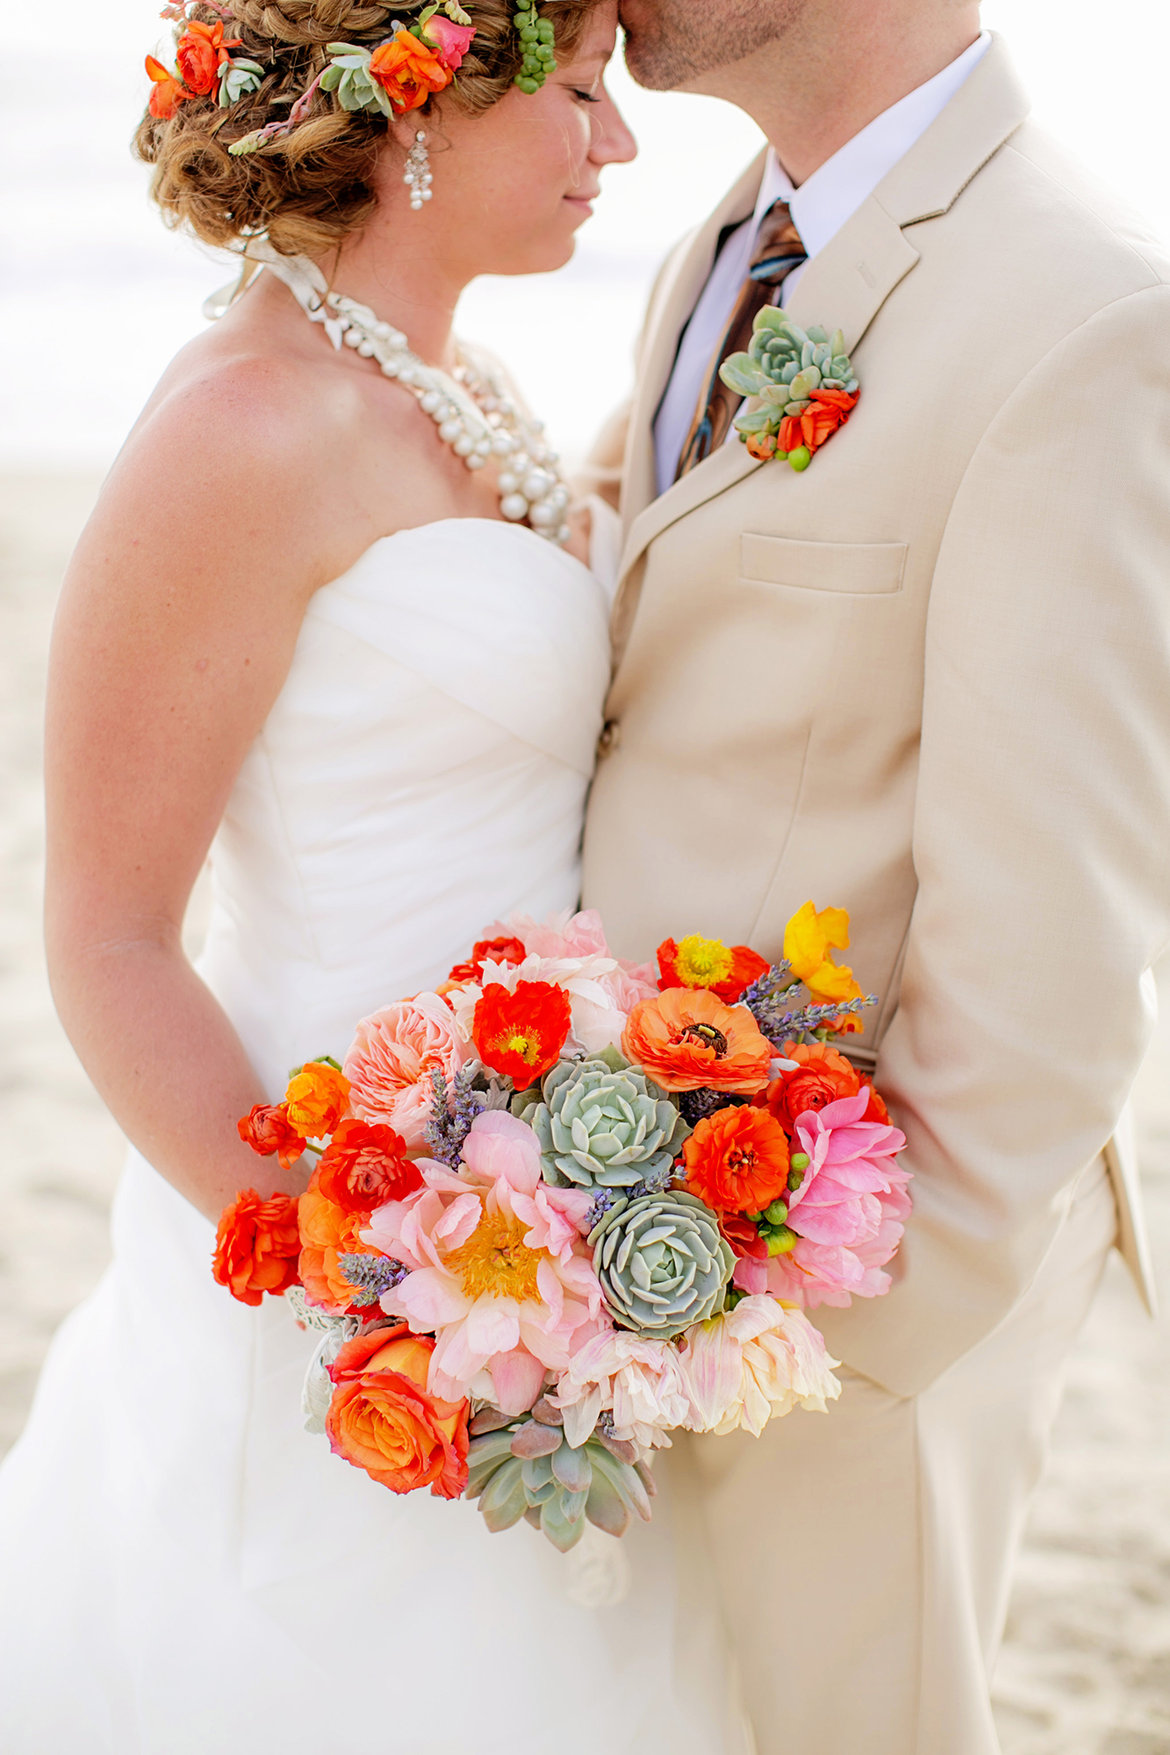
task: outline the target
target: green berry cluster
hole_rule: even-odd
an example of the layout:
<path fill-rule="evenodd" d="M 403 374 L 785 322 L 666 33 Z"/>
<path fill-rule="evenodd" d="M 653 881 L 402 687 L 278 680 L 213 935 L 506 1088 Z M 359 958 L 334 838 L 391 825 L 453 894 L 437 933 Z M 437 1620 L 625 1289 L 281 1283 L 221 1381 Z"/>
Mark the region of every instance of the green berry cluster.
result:
<path fill-rule="evenodd" d="M 775 1199 L 762 1211 L 745 1215 L 766 1243 L 769 1257 L 790 1253 L 798 1240 L 797 1234 L 787 1226 L 788 1206 L 784 1199 Z M 799 1152 L 792 1155 L 788 1180 L 789 1191 L 794 1193 L 800 1186 L 810 1161 L 807 1154 Z"/>
<path fill-rule="evenodd" d="M 514 15 L 514 22 L 522 47 L 522 64 L 514 83 L 523 91 L 530 94 L 537 92 L 545 81 L 548 74 L 556 69 L 554 46 L 554 29 L 551 21 L 539 19 L 536 3 L 519 6 Z"/>

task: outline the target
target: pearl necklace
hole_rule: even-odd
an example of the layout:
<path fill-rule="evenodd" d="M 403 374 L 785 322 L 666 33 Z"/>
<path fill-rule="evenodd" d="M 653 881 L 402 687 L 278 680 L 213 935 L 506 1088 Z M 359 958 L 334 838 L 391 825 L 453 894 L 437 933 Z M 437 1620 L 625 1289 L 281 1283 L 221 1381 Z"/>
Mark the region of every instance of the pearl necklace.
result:
<path fill-rule="evenodd" d="M 428 365 L 410 350 L 406 335 L 351 299 L 330 290 L 316 265 L 306 258 L 283 257 L 259 240 L 249 241 L 247 257 L 261 262 L 287 285 L 310 320 L 323 326 L 335 348 L 350 347 L 361 357 L 375 360 L 384 375 L 406 386 L 435 424 L 439 435 L 473 472 L 485 466 L 492 457 L 499 460 L 500 513 L 506 521 L 525 522 L 538 534 L 561 545 L 571 534 L 565 519 L 570 497 L 559 471 L 557 454 L 545 444 L 543 425 L 522 413 L 511 400 L 500 372 L 458 343 L 454 376 Z"/>

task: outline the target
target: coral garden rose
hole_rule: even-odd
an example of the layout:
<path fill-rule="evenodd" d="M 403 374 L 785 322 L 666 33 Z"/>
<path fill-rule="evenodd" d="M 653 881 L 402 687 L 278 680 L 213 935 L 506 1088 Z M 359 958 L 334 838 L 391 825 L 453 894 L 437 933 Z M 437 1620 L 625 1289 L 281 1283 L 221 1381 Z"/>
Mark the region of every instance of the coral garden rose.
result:
<path fill-rule="evenodd" d="M 828 1044 L 817 1042 L 809 1044 L 786 1041 L 782 1048 L 783 1059 L 795 1063 L 794 1068 L 782 1072 L 756 1101 L 767 1109 L 790 1136 L 799 1117 L 808 1111 L 821 1109 L 841 1098 L 855 1096 L 862 1087 L 861 1076 L 840 1051 Z M 871 1088 L 865 1120 L 889 1125 L 889 1114 L 881 1097 Z"/>
<path fill-rule="evenodd" d="M 422 1176 L 417 1164 L 407 1157 L 405 1140 L 390 1127 L 351 1119 L 341 1122 L 317 1165 L 316 1182 L 321 1194 L 349 1213 L 359 1213 L 367 1216 L 382 1205 L 404 1198 L 422 1186 Z"/>
<path fill-rule="evenodd" d="M 179 104 L 192 96 L 177 78 L 154 57 L 148 55 L 145 60 L 145 67 L 152 84 L 148 107 L 151 114 L 159 119 L 168 120 L 174 116 Z"/>
<path fill-rule="evenodd" d="M 480 1058 L 487 1067 L 511 1079 L 518 1090 L 527 1089 L 550 1071 L 559 1058 L 571 1025 L 570 998 L 560 986 L 545 982 L 520 981 L 513 992 L 499 982 L 486 985 L 473 1013 L 472 1036 Z"/>
<path fill-rule="evenodd" d="M 438 995 L 422 993 L 413 999 L 393 1003 L 360 1022 L 344 1062 L 344 1074 L 350 1082 L 349 1105 L 354 1116 L 370 1122 L 387 1124 L 400 1133 L 410 1148 L 423 1148 L 433 1099 L 432 1073 L 438 1069 L 450 1081 L 469 1055 L 469 1046 L 458 1030 L 450 1008 Z"/>
<path fill-rule="evenodd" d="M 214 1279 L 240 1301 L 258 1307 L 265 1293 L 280 1295 L 299 1281 L 298 1262 L 300 1247 L 297 1198 L 278 1193 L 265 1201 L 254 1189 L 245 1189 L 224 1210 L 218 1225 L 213 1262 Z"/>
<path fill-rule="evenodd" d="M 837 1362 L 828 1355 L 822 1336 L 799 1310 L 787 1310 L 771 1296 L 748 1296 L 729 1311 L 687 1330 L 680 1351 L 681 1370 L 691 1401 L 688 1429 L 723 1434 L 742 1428 L 758 1436 L 770 1419 L 785 1415 L 797 1405 L 821 1412 L 841 1391 L 832 1369 Z"/>
<path fill-rule="evenodd" d="M 401 115 L 422 106 L 432 93 L 441 91 L 451 84 L 452 73 L 439 55 L 407 30 L 401 29 L 376 48 L 370 58 L 368 77 L 386 91 L 395 113 Z"/>
<path fill-rule="evenodd" d="M 299 1263 L 301 1283 L 310 1302 L 336 1314 L 347 1311 L 354 1297 L 354 1288 L 340 1270 L 340 1257 L 349 1254 L 376 1254 L 360 1239 L 359 1232 L 365 1221 L 365 1214 L 349 1212 L 326 1197 L 318 1186 L 319 1168 L 300 1200 L 301 1249 Z"/>
<path fill-rule="evenodd" d="M 898 1166 L 895 1155 L 905 1147 L 905 1136 L 895 1128 L 865 1119 L 871 1093 L 867 1089 L 805 1114 L 797 1124 L 793 1145 L 810 1160 L 799 1187 L 788 1195 L 788 1226 L 797 1236 L 792 1250 L 763 1262 L 741 1257 L 735 1269 L 735 1285 L 753 1294 L 766 1292 L 809 1309 L 824 1305 L 847 1306 L 853 1296 L 877 1296 L 889 1289 L 890 1276 L 882 1271 L 898 1247 L 911 1206 L 907 1188 L 911 1174 Z"/>
<path fill-rule="evenodd" d="M 286 1090 L 284 1104 L 290 1124 L 308 1138 L 318 1139 L 333 1132 L 345 1111 L 349 1090 L 349 1082 L 341 1071 L 327 1062 L 308 1062 L 291 1078 Z"/>
<path fill-rule="evenodd" d="M 190 93 L 197 95 L 207 95 L 216 90 L 221 66 L 230 60 L 228 49 L 242 44 L 240 39 L 224 39 L 224 24 L 220 21 L 210 25 L 194 20 L 189 22 L 178 43 L 176 55 L 178 70 Z"/>
<path fill-rule="evenodd" d="M 468 1470 L 468 1401 L 448 1401 L 432 1395 L 426 1387 L 434 1342 L 411 1334 L 405 1324 L 361 1334 L 343 1346 L 328 1369 L 335 1388 L 326 1418 L 326 1430 L 332 1451 L 398 1494 L 410 1493 L 429 1486 L 433 1495 L 449 1499 L 459 1497 L 466 1486 Z"/>
<path fill-rule="evenodd" d="M 241 1139 L 261 1156 L 278 1155 L 282 1168 L 289 1168 L 304 1153 L 306 1138 L 290 1123 L 285 1106 L 279 1105 L 256 1105 L 237 1125 Z"/>
<path fill-rule="evenodd" d="M 804 985 L 815 1003 L 826 1003 L 864 997 L 850 968 L 834 964 L 831 954 L 832 949 L 847 949 L 849 944 L 849 915 L 844 909 L 828 908 L 819 911 L 810 900 L 789 921 L 785 930 L 783 953 L 794 973 Z"/>
<path fill-rule="evenodd" d="M 790 1165 L 789 1142 L 782 1128 L 770 1113 L 750 1105 L 719 1109 L 698 1122 L 691 1136 L 683 1143 L 681 1171 L 687 1190 L 720 1213 L 757 1213 L 787 1193 Z"/>
<path fill-rule="evenodd" d="M 562 1372 L 583 1330 L 601 1314 L 601 1293 L 582 1234 L 593 1198 L 588 1192 L 550 1187 L 541 1178 L 540 1149 L 531 1128 L 505 1111 L 479 1114 L 466 1137 L 458 1176 L 436 1161 L 421 1161 L 425 1185 L 419 1193 L 377 1211 L 362 1234 L 365 1241 L 412 1271 L 380 1300 L 385 1313 L 406 1320 L 414 1331 L 438 1336 L 429 1381 L 433 1392 L 453 1400 L 471 1392 L 513 1415 L 528 1409 L 541 1393 L 547 1371 Z"/>
<path fill-rule="evenodd" d="M 672 988 L 633 1007 L 621 1041 L 624 1054 L 665 1090 L 678 1091 L 710 1087 L 733 1093 L 753 1094 L 766 1084 L 773 1050 L 745 1007 L 729 1007 L 705 989 Z"/>
<path fill-rule="evenodd" d="M 658 946 L 657 957 L 660 974 L 657 986 L 662 990 L 676 987 L 707 988 L 726 1004 L 735 1004 L 751 984 L 768 971 L 769 965 L 765 959 L 746 945 L 726 946 L 722 941 L 691 935 L 678 942 L 670 938 Z"/>

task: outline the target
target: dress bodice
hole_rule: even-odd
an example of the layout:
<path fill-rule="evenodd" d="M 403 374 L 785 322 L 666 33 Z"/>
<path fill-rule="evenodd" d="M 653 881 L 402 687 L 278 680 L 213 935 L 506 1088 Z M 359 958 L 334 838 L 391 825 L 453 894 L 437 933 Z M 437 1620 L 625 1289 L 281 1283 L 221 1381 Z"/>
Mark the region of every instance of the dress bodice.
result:
<path fill-rule="evenodd" d="M 285 684 L 239 774 L 212 851 L 213 909 L 200 970 L 231 1016 L 263 1080 L 277 1090 L 289 1066 L 315 1054 L 343 1054 L 357 1019 L 374 1007 L 440 980 L 489 920 L 516 908 L 539 916 L 577 901 L 580 827 L 609 672 L 607 583 L 578 560 L 521 527 L 483 518 L 435 522 L 376 541 L 346 573 L 314 594 Z"/>

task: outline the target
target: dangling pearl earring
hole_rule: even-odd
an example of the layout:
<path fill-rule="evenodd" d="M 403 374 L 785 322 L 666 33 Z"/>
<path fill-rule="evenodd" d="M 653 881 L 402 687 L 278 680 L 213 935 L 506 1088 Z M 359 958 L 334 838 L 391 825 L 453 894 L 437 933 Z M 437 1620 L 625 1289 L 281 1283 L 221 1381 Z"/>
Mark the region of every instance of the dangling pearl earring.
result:
<path fill-rule="evenodd" d="M 432 198 L 432 177 L 425 133 L 421 130 L 416 133 L 415 141 L 407 153 L 403 180 L 410 190 L 410 209 L 417 211 Z"/>

